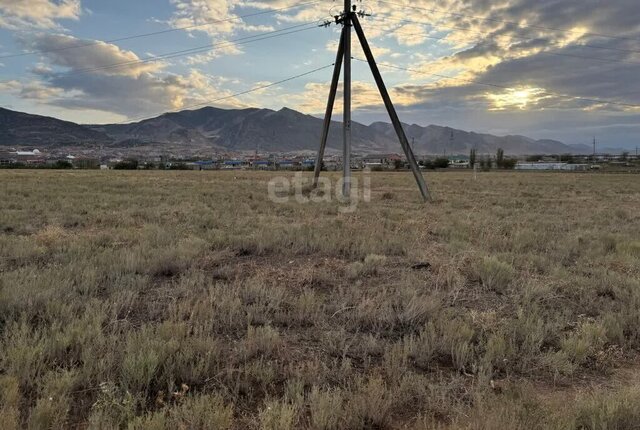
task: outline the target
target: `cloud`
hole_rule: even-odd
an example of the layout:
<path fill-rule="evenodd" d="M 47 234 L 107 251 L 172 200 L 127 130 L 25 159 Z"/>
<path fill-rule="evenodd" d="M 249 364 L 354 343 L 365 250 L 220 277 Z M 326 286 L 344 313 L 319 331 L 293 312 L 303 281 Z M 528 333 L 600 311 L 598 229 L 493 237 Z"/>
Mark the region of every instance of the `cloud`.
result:
<path fill-rule="evenodd" d="M 45 102 L 56 96 L 60 95 L 64 92 L 61 88 L 50 87 L 39 81 L 33 81 L 26 83 L 26 84 L 16 80 L 0 83 L 0 90 L 16 94 L 21 98 L 41 101 Z"/>
<path fill-rule="evenodd" d="M 175 11 L 169 22 L 174 28 L 186 28 L 188 32 L 196 31 L 205 33 L 217 40 L 241 30 L 250 32 L 255 31 L 268 31 L 273 30 L 273 26 L 247 23 L 237 14 L 232 11 L 243 3 L 239 1 L 229 0 L 170 0 L 175 7 Z M 227 53 L 233 53 L 236 51 L 231 50 Z"/>
<path fill-rule="evenodd" d="M 395 4 L 382 2 L 371 21 L 381 18 L 386 26 L 395 21 L 396 28 L 387 27 L 386 37 L 393 36 L 400 45 L 389 53 L 388 58 L 394 59 L 396 65 L 419 71 L 407 73 L 406 80 L 396 85 L 396 90 L 412 93 L 419 102 L 414 108 L 425 108 L 436 99 L 440 105 L 474 108 L 496 112 L 513 110 L 528 111 L 551 109 L 562 111 L 573 109 L 619 111 L 619 106 L 593 103 L 577 98 L 564 97 L 565 94 L 597 99 L 610 99 L 618 102 L 640 103 L 640 93 L 630 93 L 627 87 L 640 72 L 640 57 L 636 45 L 640 32 L 637 9 L 632 0 L 622 0 L 616 4 L 591 1 L 535 2 L 515 0 L 468 2 L 445 0 L 434 10 L 430 2 L 419 0 L 411 2 L 412 13 L 408 19 L 424 22 L 426 25 L 405 24 L 400 0 L 393 0 Z M 436 58 L 428 57 L 402 64 L 407 57 L 397 55 L 404 45 L 422 46 L 428 39 L 432 47 L 427 52 L 438 52 Z M 489 85 L 474 85 L 471 80 L 507 88 L 493 88 Z M 603 34 L 617 34 L 624 38 L 603 37 Z M 443 76 L 451 76 L 458 79 L 447 79 Z M 417 84 L 425 79 L 431 82 Z M 636 17 L 630 20 L 628 13 Z M 390 71 L 383 68 L 386 76 Z M 585 45 L 601 47 L 596 49 Z"/>
<path fill-rule="evenodd" d="M 634 103 L 640 103 L 640 95 L 624 90 L 640 71 L 640 64 L 630 64 L 577 57 L 590 57 L 634 62 L 640 60 L 637 53 L 629 52 L 637 49 L 634 40 L 603 37 L 597 35 L 614 34 L 638 40 L 640 33 L 637 9 L 633 0 L 621 0 L 615 4 L 592 1 L 533 2 L 525 0 L 512 0 L 468 2 L 445 0 L 438 5 L 436 10 L 424 0 L 413 1 L 414 12 L 409 19 L 429 23 L 430 34 L 443 39 L 438 42 L 446 55 L 407 64 L 407 68 L 416 69 L 426 73 L 410 73 L 413 82 L 430 77 L 427 73 L 455 76 L 459 79 L 446 79 L 430 76 L 440 82 L 420 85 L 402 84 L 404 90 L 412 92 L 423 102 L 416 104 L 415 109 L 428 109 L 433 105 L 494 112 L 496 116 L 511 111 L 528 112 L 546 110 L 561 112 L 577 109 L 583 112 L 594 109 L 594 104 L 580 99 L 549 95 L 548 92 Z M 397 12 L 389 4 L 380 10 L 383 14 L 397 18 Z M 620 107 L 613 105 L 595 105 L 598 110 L 619 111 Z M 484 85 L 474 85 L 470 80 L 507 87 L 503 89 Z M 594 49 L 583 45 L 593 45 L 611 49 Z"/>
<path fill-rule="evenodd" d="M 120 114 L 129 117 L 157 114 L 167 110 L 180 109 L 230 94 L 229 90 L 220 90 L 222 81 L 205 75 L 194 68 L 182 74 L 164 73 L 165 63 L 135 63 L 140 59 L 134 52 L 124 50 L 113 44 L 80 39 L 64 35 L 38 35 L 29 42 L 32 49 L 43 50 L 42 57 L 45 62 L 37 64 L 31 71 L 36 78 L 26 82 L 12 81 L 4 83 L 2 88 L 23 99 L 36 100 L 40 103 L 72 109 L 89 109 Z M 85 45 L 89 43 L 93 46 L 74 49 L 64 49 L 72 46 Z M 100 67 L 124 63 L 123 67 L 110 67 L 105 69 Z M 227 106 L 234 105 L 235 101 L 228 101 Z"/>
<path fill-rule="evenodd" d="M 421 25 L 413 24 L 407 24 L 399 27 L 397 31 L 393 33 L 397 40 L 399 44 L 407 46 L 413 46 L 418 45 L 422 43 L 426 40 L 427 33 L 425 27 Z"/>
<path fill-rule="evenodd" d="M 70 19 L 77 20 L 81 14 L 81 7 L 80 0 L 0 0 L 0 27 L 8 28 L 12 30 L 26 28 L 40 28 L 44 29 L 57 27 L 56 20 Z"/>
<path fill-rule="evenodd" d="M 176 10 L 170 22 L 175 27 L 201 26 L 194 30 L 207 32 L 208 34 L 215 35 L 232 33 L 238 23 L 231 20 L 220 22 L 221 20 L 238 19 L 237 15 L 231 13 L 234 6 L 233 2 L 225 0 L 171 0 L 171 3 L 175 6 Z M 205 24 L 215 21 L 215 24 L 205 25 Z"/>
<path fill-rule="evenodd" d="M 156 61 L 140 63 L 140 59 L 134 52 L 123 50 L 115 45 L 100 41 L 79 39 L 72 36 L 56 34 L 41 34 L 26 40 L 22 39 L 22 43 L 30 50 L 43 51 L 46 58 L 53 65 L 70 69 L 76 72 L 81 71 L 91 71 L 96 74 L 130 76 L 136 77 L 144 73 L 154 72 L 164 68 L 164 63 Z M 37 73 L 44 76 L 52 74 L 51 70 L 43 69 L 41 65 Z"/>
<path fill-rule="evenodd" d="M 286 96 L 283 100 L 287 105 L 304 112 L 315 114 L 319 114 L 325 111 L 329 88 L 329 83 L 310 82 L 305 85 L 304 90 L 300 93 Z M 352 81 L 352 108 L 362 112 L 371 110 L 375 111 L 384 107 L 382 99 L 375 84 L 370 82 L 356 81 Z M 395 105 L 400 106 L 409 106 L 420 101 L 412 92 L 403 91 L 402 88 L 390 88 L 389 91 Z M 334 108 L 334 113 L 338 113 L 342 112 L 342 101 L 343 93 L 340 87 L 337 92 L 336 101 Z"/>
<path fill-rule="evenodd" d="M 637 110 L 620 106 L 593 103 L 564 94 L 640 104 L 640 92 L 633 89 L 640 73 L 640 11 L 635 0 L 600 1 L 592 0 L 533 1 L 529 0 L 441 0 L 436 3 L 425 0 L 374 2 L 373 16 L 360 19 L 378 62 L 421 71 L 412 72 L 380 67 L 403 118 L 423 124 L 437 122 L 488 131 L 536 132 L 548 137 L 562 137 L 599 127 L 617 137 L 637 131 Z M 78 74 L 82 69 L 94 69 L 105 64 L 136 61 L 138 55 L 110 44 L 98 44 L 89 48 L 59 50 L 82 40 L 60 35 L 35 38 L 26 48 L 52 50 L 31 68 L 35 82 L 5 84 L 4 89 L 20 96 L 53 104 L 79 107 L 92 106 L 137 116 L 211 99 L 253 86 L 206 76 L 191 68 L 220 56 L 242 53 L 233 43 L 224 51 L 192 55 L 173 65 L 155 62 Z M 203 35 L 215 42 L 223 41 L 238 33 L 264 30 L 284 22 L 303 22 L 330 17 L 341 11 L 341 3 L 320 2 L 251 18 L 239 18 L 246 13 L 271 10 L 299 4 L 289 0 L 170 0 L 174 12 L 166 23 L 174 27 L 198 26 L 186 31 L 194 37 Z M 62 19 L 77 19 L 80 13 L 80 1 L 34 1 L 0 0 L 0 26 L 9 19 L 52 28 Z M 243 95 L 242 102 L 230 101 L 230 105 L 272 106 L 282 104 L 316 114 L 324 112 L 328 82 L 313 82 L 296 88 L 294 95 L 280 95 L 291 90 L 273 87 L 260 94 Z M 387 119 L 374 85 L 356 80 L 370 77 L 366 65 L 354 65 L 354 117 Z M 332 60 L 334 55 L 325 53 L 322 44 L 335 53 L 339 27 L 333 26 L 315 54 Z M 49 5 L 49 13 L 22 8 L 26 4 Z M 289 39 L 290 58 L 301 55 L 302 48 Z M 250 81 L 264 80 L 263 70 L 255 70 Z M 363 58 L 354 35 L 354 56 Z M 76 9 L 55 9 L 64 5 L 77 5 Z M 298 64 L 312 58 L 304 53 Z M 170 74 L 166 70 L 180 70 L 180 74 Z M 236 72 L 236 76 L 246 76 L 245 70 Z M 273 64 L 265 64 L 265 71 L 273 68 Z M 286 67 L 278 67 L 286 78 Z M 455 77 L 449 79 L 427 73 Z M 476 85 L 472 81 L 496 85 Z M 623 38 L 604 37 L 608 34 Z"/>
<path fill-rule="evenodd" d="M 229 37 L 241 31 L 248 32 L 265 32 L 274 30 L 273 26 L 247 23 L 237 14 L 232 11 L 243 3 L 239 1 L 231 0 L 170 0 L 175 7 L 175 11 L 168 22 L 172 27 L 185 29 L 190 35 L 195 32 L 206 33 L 215 44 L 227 41 Z M 203 54 L 197 54 L 190 56 L 186 59 L 185 64 L 194 65 L 207 63 L 216 58 L 229 55 L 238 55 L 244 52 L 239 46 L 232 43 L 223 43 L 214 50 Z"/>

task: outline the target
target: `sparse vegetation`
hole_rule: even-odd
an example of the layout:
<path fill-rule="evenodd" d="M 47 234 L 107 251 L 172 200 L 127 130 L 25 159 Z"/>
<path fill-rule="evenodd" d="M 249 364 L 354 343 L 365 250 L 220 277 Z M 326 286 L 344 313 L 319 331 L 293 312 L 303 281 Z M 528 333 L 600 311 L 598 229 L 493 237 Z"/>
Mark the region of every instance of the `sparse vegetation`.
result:
<path fill-rule="evenodd" d="M 130 160 L 124 160 L 116 163 L 111 167 L 115 170 L 134 170 L 138 169 L 139 164 L 138 160 L 132 159 L 128 159 Z"/>
<path fill-rule="evenodd" d="M 449 159 L 445 157 L 439 157 L 432 160 L 428 159 L 420 162 L 420 165 L 424 166 L 425 169 L 429 169 L 430 170 L 447 168 L 449 165 Z"/>
<path fill-rule="evenodd" d="M 517 163 L 517 158 L 506 158 L 503 149 L 499 148 L 496 154 L 496 164 L 497 168 L 502 169 L 514 169 Z"/>
<path fill-rule="evenodd" d="M 64 160 L 59 160 L 55 162 L 52 167 L 54 169 L 72 169 L 73 167 L 72 163 L 68 161 Z"/>
<path fill-rule="evenodd" d="M 484 156 L 480 159 L 479 163 L 480 169 L 483 171 L 487 171 L 491 170 L 492 165 L 492 161 L 490 157 L 486 156 Z"/>
<path fill-rule="evenodd" d="M 121 171 L 18 171 L 1 171 L 0 264 L 0 420 L 4 428 L 257 429 L 389 429 L 393 428 L 492 429 L 633 429 L 640 418 L 640 380 L 636 357 L 640 347 L 640 183 L 624 175 L 491 172 L 472 179 L 471 172 L 428 172 L 437 202 L 421 205 L 411 173 L 372 173 L 372 200 L 351 213 L 338 212 L 338 202 L 317 204 L 271 203 L 266 194 L 269 172 Z"/>
<path fill-rule="evenodd" d="M 498 148 L 496 154 L 496 165 L 500 168 L 502 168 L 502 165 L 504 161 L 504 151 L 502 148 Z"/>

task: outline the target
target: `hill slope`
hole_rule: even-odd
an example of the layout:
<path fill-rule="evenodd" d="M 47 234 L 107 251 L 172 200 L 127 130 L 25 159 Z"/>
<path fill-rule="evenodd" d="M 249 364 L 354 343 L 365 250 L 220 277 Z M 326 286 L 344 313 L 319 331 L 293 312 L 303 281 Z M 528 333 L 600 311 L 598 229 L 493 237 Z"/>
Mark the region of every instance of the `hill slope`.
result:
<path fill-rule="evenodd" d="M 125 149 L 141 145 L 161 148 L 166 145 L 183 148 L 186 153 L 195 148 L 207 148 L 215 150 L 276 152 L 313 151 L 317 149 L 322 125 L 322 119 L 286 108 L 276 111 L 268 109 L 223 109 L 207 107 L 201 109 L 164 114 L 158 117 L 130 124 L 90 125 L 80 125 L 51 118 L 15 112 L 4 109 L 0 109 L 0 143 L 6 145 L 36 146 L 88 144 L 104 144 Z M 578 152 L 575 148 L 553 140 L 536 140 L 522 136 L 497 136 L 464 131 L 434 125 L 426 126 L 404 124 L 408 139 L 413 142 L 414 151 L 419 154 L 467 154 L 471 148 L 477 148 L 479 153 L 493 153 L 499 148 L 503 148 L 507 154 L 550 154 Z M 390 123 L 376 122 L 368 126 L 354 121 L 352 127 L 353 150 L 357 152 L 402 152 L 393 128 Z M 337 151 L 341 148 L 342 134 L 340 122 L 332 122 L 328 142 L 328 151 Z"/>
<path fill-rule="evenodd" d="M 217 147 L 232 150 L 287 151 L 316 150 L 322 125 L 322 119 L 286 108 L 277 111 L 256 108 L 236 110 L 229 110 L 208 107 L 197 110 L 171 113 L 137 123 L 124 125 L 110 125 L 96 128 L 121 141 L 133 139 L 146 142 L 171 143 L 208 143 Z M 496 136 L 456 130 L 449 127 L 409 125 L 404 124 L 408 139 L 414 142 L 414 150 L 421 154 L 464 153 L 475 147 L 481 153 L 492 153 L 502 147 L 509 154 L 562 153 L 575 152 L 574 148 L 554 140 L 536 140 L 522 136 Z M 377 122 L 367 126 L 353 121 L 352 126 L 353 150 L 363 152 L 401 152 L 392 124 Z M 328 148 L 338 150 L 341 146 L 342 133 L 340 123 L 333 121 L 328 140 Z"/>
<path fill-rule="evenodd" d="M 88 127 L 50 117 L 29 114 L 0 108 L 0 146 L 27 146 L 42 147 L 87 144 L 101 144 L 110 143 L 113 139 L 105 134 Z"/>

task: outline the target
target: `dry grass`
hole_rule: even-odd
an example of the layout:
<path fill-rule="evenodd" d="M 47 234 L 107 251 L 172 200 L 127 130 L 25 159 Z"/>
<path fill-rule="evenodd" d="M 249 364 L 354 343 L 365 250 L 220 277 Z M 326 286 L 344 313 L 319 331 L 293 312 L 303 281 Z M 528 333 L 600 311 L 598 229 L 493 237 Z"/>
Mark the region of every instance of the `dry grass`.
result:
<path fill-rule="evenodd" d="M 640 378 L 616 378 L 617 372 L 633 363 L 640 345 L 640 181 L 625 175 L 482 173 L 475 182 L 469 172 L 429 173 L 438 201 L 422 206 L 409 173 L 372 173 L 372 200 L 351 213 L 338 211 L 338 203 L 274 204 L 267 199 L 268 172 L 107 172 L 9 171 L 0 173 L 0 411 L 3 428 L 100 428 L 357 429 L 405 428 L 494 429 L 569 428 L 582 429 L 631 428 L 639 422 Z"/>

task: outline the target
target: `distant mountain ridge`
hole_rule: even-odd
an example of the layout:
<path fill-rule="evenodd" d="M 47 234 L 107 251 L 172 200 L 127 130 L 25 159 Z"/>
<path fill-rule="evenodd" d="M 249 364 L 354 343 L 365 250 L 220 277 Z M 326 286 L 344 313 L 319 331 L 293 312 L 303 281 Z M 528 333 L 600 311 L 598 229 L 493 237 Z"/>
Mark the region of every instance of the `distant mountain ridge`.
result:
<path fill-rule="evenodd" d="M 23 146 L 44 147 L 70 145 L 74 145 L 89 141 L 98 144 L 110 143 L 113 139 L 107 135 L 87 127 L 70 122 L 48 117 L 13 111 L 8 109 L 0 108 L 0 146 Z"/>
<path fill-rule="evenodd" d="M 102 145 L 124 149 L 143 145 L 161 148 L 163 144 L 184 147 L 185 151 L 192 147 L 205 147 L 214 150 L 229 151 L 291 152 L 317 150 L 322 124 L 322 119 L 286 108 L 277 111 L 257 108 L 239 109 L 225 109 L 206 107 L 201 109 L 167 113 L 151 119 L 129 124 L 81 125 L 52 118 L 18 112 L 0 108 L 0 146 L 31 146 L 45 148 L 49 146 L 80 145 Z M 512 155 L 535 154 L 584 153 L 576 148 L 554 140 L 536 140 L 523 136 L 498 136 L 465 131 L 434 125 L 424 126 L 404 124 L 406 134 L 416 154 L 467 154 L 471 148 L 476 148 L 479 153 L 493 153 L 499 148 Z M 353 151 L 364 153 L 389 152 L 401 153 L 401 149 L 391 123 L 377 122 L 368 125 L 352 122 Z M 332 122 L 327 145 L 330 151 L 339 151 L 342 143 L 341 123 Z"/>

